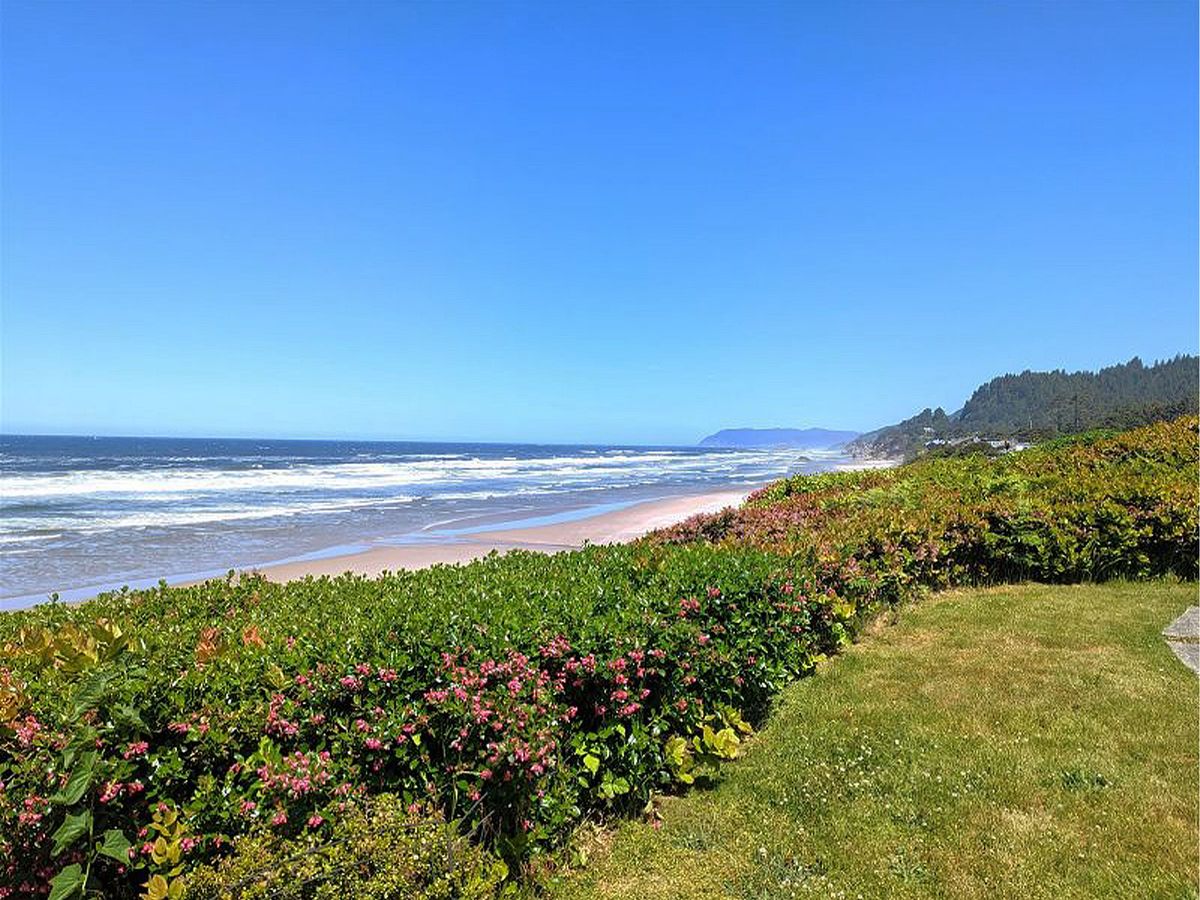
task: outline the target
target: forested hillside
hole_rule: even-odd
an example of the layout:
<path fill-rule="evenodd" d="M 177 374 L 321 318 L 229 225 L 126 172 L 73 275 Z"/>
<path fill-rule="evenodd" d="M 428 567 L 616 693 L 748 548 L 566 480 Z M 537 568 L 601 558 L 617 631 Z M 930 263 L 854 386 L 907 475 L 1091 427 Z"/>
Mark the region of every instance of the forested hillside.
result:
<path fill-rule="evenodd" d="M 978 388 L 959 411 L 948 415 L 941 409 L 927 409 L 902 422 L 864 435 L 850 446 L 862 454 L 912 456 L 925 449 L 928 443 L 973 437 L 1037 441 L 1101 427 L 1122 429 L 1197 413 L 1200 390 L 1200 359 L 1193 355 L 1182 355 L 1147 366 L 1138 358 L 1094 372 L 1084 371 L 1069 373 L 1064 370 L 1001 375 Z"/>

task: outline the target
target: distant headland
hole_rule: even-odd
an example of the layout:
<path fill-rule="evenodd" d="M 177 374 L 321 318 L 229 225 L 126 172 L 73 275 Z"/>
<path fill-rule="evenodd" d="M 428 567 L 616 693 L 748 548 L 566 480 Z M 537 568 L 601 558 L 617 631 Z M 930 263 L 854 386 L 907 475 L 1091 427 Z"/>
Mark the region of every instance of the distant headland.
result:
<path fill-rule="evenodd" d="M 702 447 L 756 448 L 769 449 L 785 448 L 808 449 L 835 449 L 859 437 L 859 432 L 816 428 L 803 429 L 787 428 L 734 428 L 721 430 L 705 437 L 698 443 Z"/>

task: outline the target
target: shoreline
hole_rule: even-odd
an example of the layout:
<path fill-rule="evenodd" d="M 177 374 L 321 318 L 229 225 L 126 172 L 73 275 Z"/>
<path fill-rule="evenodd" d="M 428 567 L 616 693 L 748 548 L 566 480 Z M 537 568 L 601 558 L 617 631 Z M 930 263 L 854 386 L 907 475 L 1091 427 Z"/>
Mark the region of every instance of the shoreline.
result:
<path fill-rule="evenodd" d="M 619 503 L 601 503 L 551 514 L 429 533 L 427 541 L 407 535 L 376 543 L 333 546 L 319 551 L 259 564 L 237 565 L 113 583 L 91 584 L 57 591 L 58 602 L 75 605 L 128 586 L 130 590 L 150 589 L 164 581 L 172 587 L 190 586 L 225 577 L 230 573 L 258 573 L 280 583 L 306 577 L 334 576 L 349 573 L 373 576 L 386 571 L 422 569 L 433 565 L 471 562 L 492 553 L 520 549 L 550 553 L 578 549 L 586 543 L 597 544 L 625 542 L 700 513 L 716 511 L 740 503 L 762 484 Z M 51 592 L 0 598 L 0 614 L 28 609 L 51 601 Z"/>
<path fill-rule="evenodd" d="M 461 527 L 442 528 L 363 543 L 343 544 L 271 561 L 173 573 L 166 576 L 129 579 L 125 581 L 87 584 L 54 592 L 0 598 L 0 613 L 15 612 L 50 602 L 53 594 L 59 603 L 80 604 L 110 591 L 151 589 L 164 582 L 173 587 L 189 586 L 227 577 L 229 573 L 257 573 L 280 583 L 306 577 L 336 576 L 348 573 L 373 577 L 386 571 L 413 570 L 441 564 L 458 564 L 476 560 L 493 553 L 519 549 L 550 553 L 579 549 L 586 544 L 624 543 L 696 515 L 742 504 L 750 494 L 776 479 L 755 483 L 743 483 L 692 494 L 593 504 L 515 520 L 489 521 L 474 516 L 442 523 Z M 887 468 L 899 461 L 851 459 L 832 465 L 828 471 Z"/>
<path fill-rule="evenodd" d="M 741 504 L 758 486 L 635 502 L 622 508 L 547 524 L 525 525 L 510 523 L 484 530 L 471 529 L 469 535 L 438 541 L 374 546 L 363 550 L 249 567 L 240 571 L 262 574 L 270 580 L 284 582 L 306 577 L 334 576 L 349 573 L 374 577 L 386 571 L 419 569 L 439 564 L 465 563 L 481 558 L 494 551 L 502 553 L 516 549 L 552 553 L 578 549 L 587 544 L 623 543 L 634 540 L 653 530 L 671 525 L 691 516 Z"/>

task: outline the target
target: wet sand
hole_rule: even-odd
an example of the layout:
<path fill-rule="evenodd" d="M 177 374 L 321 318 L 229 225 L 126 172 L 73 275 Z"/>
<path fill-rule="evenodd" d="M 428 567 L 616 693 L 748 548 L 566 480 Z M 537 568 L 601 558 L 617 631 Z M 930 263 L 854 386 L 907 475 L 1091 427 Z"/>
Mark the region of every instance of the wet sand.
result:
<path fill-rule="evenodd" d="M 366 575 L 376 575 L 384 571 L 421 568 L 441 563 L 465 562 L 482 557 L 493 551 L 524 549 L 547 552 L 577 549 L 586 543 L 601 544 L 629 541 L 657 528 L 673 524 L 697 513 L 712 512 L 743 502 L 749 490 L 726 490 L 697 495 L 641 502 L 622 509 L 557 523 L 479 531 L 459 538 L 436 542 L 376 547 L 361 552 L 267 565 L 253 569 L 276 581 L 288 581 L 306 576 L 335 575 L 349 572 Z"/>

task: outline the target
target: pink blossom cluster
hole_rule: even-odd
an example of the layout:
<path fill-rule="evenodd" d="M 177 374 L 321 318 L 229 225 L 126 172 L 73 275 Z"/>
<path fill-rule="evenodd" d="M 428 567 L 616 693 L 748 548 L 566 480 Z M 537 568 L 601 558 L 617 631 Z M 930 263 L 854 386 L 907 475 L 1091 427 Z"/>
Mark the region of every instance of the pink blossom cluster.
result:
<path fill-rule="evenodd" d="M 143 756 L 149 751 L 149 744 L 145 741 L 136 741 L 130 743 L 121 756 L 127 760 L 137 757 Z"/>
<path fill-rule="evenodd" d="M 22 747 L 27 748 L 32 745 L 35 738 L 43 731 L 43 726 L 34 715 L 27 715 L 16 722 L 12 726 L 15 732 L 18 742 Z"/>

